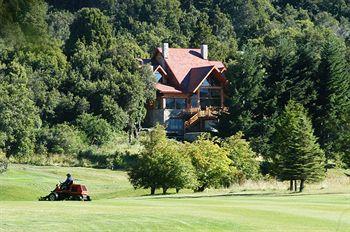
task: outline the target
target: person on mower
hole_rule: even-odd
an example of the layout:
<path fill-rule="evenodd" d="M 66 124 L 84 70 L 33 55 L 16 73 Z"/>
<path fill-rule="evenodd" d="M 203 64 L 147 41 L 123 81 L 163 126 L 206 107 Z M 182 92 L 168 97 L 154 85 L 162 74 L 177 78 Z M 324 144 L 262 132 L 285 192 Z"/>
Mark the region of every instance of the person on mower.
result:
<path fill-rule="evenodd" d="M 62 183 L 61 184 L 60 186 L 62 190 L 66 190 L 70 188 L 70 187 L 73 183 L 73 179 L 71 175 L 71 174 L 68 173 L 66 176 L 67 176 L 66 180 Z"/>

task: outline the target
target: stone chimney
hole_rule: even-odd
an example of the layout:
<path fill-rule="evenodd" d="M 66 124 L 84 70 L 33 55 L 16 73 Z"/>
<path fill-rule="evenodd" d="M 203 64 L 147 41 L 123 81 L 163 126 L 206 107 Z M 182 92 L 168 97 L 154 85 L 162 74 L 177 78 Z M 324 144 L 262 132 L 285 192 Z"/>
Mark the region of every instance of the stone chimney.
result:
<path fill-rule="evenodd" d="M 208 45 L 203 44 L 202 46 L 201 44 L 201 55 L 203 59 L 208 60 Z"/>
<path fill-rule="evenodd" d="M 167 43 L 163 43 L 162 51 L 164 59 L 168 59 L 169 55 L 169 44 Z"/>

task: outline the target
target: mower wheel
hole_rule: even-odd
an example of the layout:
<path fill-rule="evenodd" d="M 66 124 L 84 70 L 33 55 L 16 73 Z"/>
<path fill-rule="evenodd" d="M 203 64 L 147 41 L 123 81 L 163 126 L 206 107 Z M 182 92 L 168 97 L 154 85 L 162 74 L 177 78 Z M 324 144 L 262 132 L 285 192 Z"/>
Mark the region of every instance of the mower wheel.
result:
<path fill-rule="evenodd" d="M 57 195 L 53 193 L 52 193 L 48 196 L 48 200 L 51 201 L 56 201 L 57 199 Z"/>
<path fill-rule="evenodd" d="M 90 196 L 87 196 L 86 200 L 88 201 L 92 201 L 91 200 Z"/>

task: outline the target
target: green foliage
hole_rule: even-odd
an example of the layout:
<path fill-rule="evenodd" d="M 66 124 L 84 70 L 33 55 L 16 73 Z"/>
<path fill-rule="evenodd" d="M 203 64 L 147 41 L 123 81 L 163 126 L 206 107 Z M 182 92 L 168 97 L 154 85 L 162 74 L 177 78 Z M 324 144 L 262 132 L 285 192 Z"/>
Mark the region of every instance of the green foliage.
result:
<path fill-rule="evenodd" d="M 11 1 L 0 1 L 0 37 L 4 38 L 8 44 L 19 44 L 32 43 L 39 44 L 49 39 L 46 33 L 47 29 L 47 24 L 45 20 L 47 9 L 47 4 L 42 0 L 15 0 Z"/>
<path fill-rule="evenodd" d="M 229 152 L 225 149 L 219 146 L 215 141 L 211 139 L 207 139 L 203 136 L 201 136 L 192 144 L 186 143 L 186 153 L 191 157 L 197 178 L 198 183 L 195 190 L 201 192 L 202 192 L 207 188 L 213 187 L 217 187 L 223 184 L 227 178 L 235 172 L 235 168 L 229 165 L 233 162 L 229 158 Z"/>
<path fill-rule="evenodd" d="M 195 183 L 195 178 L 194 169 L 189 158 L 181 149 L 181 144 L 177 142 L 167 140 L 165 131 L 163 127 L 157 125 L 147 136 L 143 142 L 144 148 L 142 152 L 136 157 L 135 162 L 131 164 L 130 170 L 128 172 L 129 178 L 132 184 L 136 188 L 151 188 L 151 194 L 154 194 L 157 188 L 163 188 L 163 194 L 165 194 L 169 188 L 175 188 L 179 190 L 183 188 L 191 188 Z"/>
<path fill-rule="evenodd" d="M 152 73 L 145 67 L 140 70 L 138 58 L 148 58 L 162 42 L 168 42 L 173 47 L 197 47 L 204 43 L 209 44 L 209 58 L 226 62 L 228 68 L 227 77 L 229 81 L 226 104 L 229 108 L 228 114 L 222 115 L 218 129 L 222 137 L 232 136 L 241 130 L 251 143 L 252 148 L 268 161 L 273 156 L 270 143 L 273 139 L 275 120 L 289 100 L 294 100 L 304 105 L 310 114 L 316 135 L 320 138 L 320 144 L 329 160 L 339 157 L 347 163 L 348 147 L 349 82 L 350 42 L 349 3 L 345 1 L 309 0 L 298 1 L 282 0 L 202 0 L 198 1 L 186 0 L 85 0 L 12 0 L 0 2 L 0 63 L 1 75 L 10 80 L 9 67 L 15 63 L 23 68 L 21 72 L 26 76 L 26 81 L 14 94 L 22 100 L 4 106 L 3 111 L 14 112 L 11 106 L 24 102 L 28 109 L 22 111 L 36 121 L 34 128 L 40 127 L 51 128 L 58 124 L 68 123 L 74 125 L 82 114 L 90 114 L 105 120 L 118 132 L 128 131 L 130 141 L 137 136 L 146 113 L 145 103 L 155 96 Z M 29 128 L 22 145 L 27 154 L 32 153 L 35 138 Z M 7 130 L 0 133 L 1 141 L 7 141 L 13 131 Z M 10 124 L 17 124 L 15 118 L 7 119 Z"/>
<path fill-rule="evenodd" d="M 49 12 L 48 15 L 48 20 L 47 18 L 48 24 L 49 32 L 52 37 L 59 40 L 63 43 L 70 37 L 70 26 L 72 23 L 74 19 L 74 15 L 71 13 L 67 11 L 61 10 L 54 10 L 56 11 Z"/>
<path fill-rule="evenodd" d="M 34 152 L 35 131 L 40 125 L 40 119 L 38 116 L 37 111 L 38 111 L 31 98 L 31 93 L 27 88 L 28 80 L 24 68 L 17 63 L 13 62 L 1 70 L 0 71 L 0 120 L 0 148 L 5 152 L 7 156 L 23 156 L 30 155 Z"/>
<path fill-rule="evenodd" d="M 223 147 L 228 150 L 229 154 L 228 156 L 232 161 L 232 165 L 236 168 L 238 172 L 240 172 L 242 178 L 241 181 L 244 181 L 249 179 L 256 180 L 260 177 L 259 168 L 259 163 L 257 154 L 252 150 L 249 143 L 243 138 L 244 134 L 240 132 L 235 135 L 228 138 L 223 142 Z"/>
<path fill-rule="evenodd" d="M 323 47 L 321 55 L 321 63 L 319 67 L 317 87 L 318 95 L 317 105 L 321 107 L 317 108 L 317 113 L 315 121 L 318 129 L 317 134 L 320 138 L 320 142 L 326 152 L 327 158 L 334 158 L 334 153 L 344 152 L 347 149 L 342 146 L 343 142 L 346 138 L 349 128 L 348 124 L 350 103 L 350 69 L 349 63 L 346 59 L 346 47 L 343 41 L 335 37 L 330 35 Z"/>
<path fill-rule="evenodd" d="M 85 135 L 74 127 L 67 124 L 58 124 L 51 128 L 42 128 L 37 132 L 36 139 L 36 152 L 43 155 L 47 153 L 52 154 L 70 155 L 74 155 L 78 154 L 78 152 L 86 147 L 85 141 Z"/>
<path fill-rule="evenodd" d="M 77 45 L 76 45 L 78 41 L 82 42 L 87 45 L 95 44 L 102 49 L 106 48 L 110 45 L 112 38 L 112 28 L 108 21 L 108 17 L 104 15 L 101 11 L 95 8 L 83 8 L 78 12 L 76 17 L 71 25 L 71 30 L 70 36 L 66 43 L 66 51 L 69 56 L 78 50 Z"/>
<path fill-rule="evenodd" d="M 315 182 L 323 179 L 325 175 L 325 168 L 324 164 L 325 158 L 323 150 L 320 147 L 315 136 L 314 135 L 311 121 L 308 117 L 305 108 L 300 104 L 293 101 L 290 101 L 286 107 L 284 112 L 279 116 L 276 125 L 276 130 L 273 141 L 273 151 L 275 155 L 274 159 L 275 159 L 277 166 L 276 170 L 278 178 L 282 180 L 301 180 L 300 191 L 302 191 L 304 187 L 304 181 Z"/>
<path fill-rule="evenodd" d="M 110 141 L 110 140 L 112 136 L 112 129 L 108 122 L 100 117 L 94 116 L 90 114 L 82 114 L 77 120 L 77 124 L 80 129 L 84 132 L 87 138 L 90 145 L 95 145 L 100 146 Z"/>

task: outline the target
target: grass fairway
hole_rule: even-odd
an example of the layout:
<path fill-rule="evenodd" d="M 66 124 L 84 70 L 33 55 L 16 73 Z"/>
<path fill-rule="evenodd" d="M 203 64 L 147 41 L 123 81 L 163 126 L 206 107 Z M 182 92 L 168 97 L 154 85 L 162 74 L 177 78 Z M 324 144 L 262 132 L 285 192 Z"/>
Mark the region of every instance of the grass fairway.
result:
<path fill-rule="evenodd" d="M 71 172 L 82 182 L 87 184 L 96 200 L 89 202 L 39 202 L 34 199 L 38 194 L 45 193 L 49 190 L 52 184 L 69 169 L 63 168 L 22 166 L 18 165 L 11 167 L 10 171 L 0 176 L 0 231 L 49 231 L 53 230 L 66 231 L 255 231 L 350 231 L 350 194 L 314 194 L 308 193 L 303 195 L 278 193 L 242 194 L 237 193 L 220 196 L 197 194 L 158 196 L 154 197 L 142 196 L 146 191 L 134 191 L 127 181 L 125 174 L 121 172 L 112 172 L 107 170 L 79 169 L 74 168 Z M 33 191 L 20 196 L 22 191 Z M 43 185 L 37 184 L 35 180 L 43 181 Z M 111 186 L 113 182 L 115 186 Z"/>

